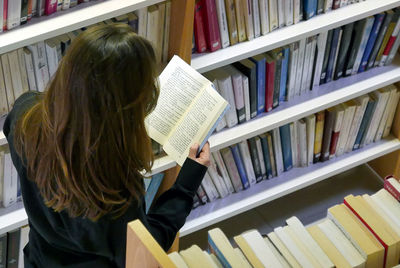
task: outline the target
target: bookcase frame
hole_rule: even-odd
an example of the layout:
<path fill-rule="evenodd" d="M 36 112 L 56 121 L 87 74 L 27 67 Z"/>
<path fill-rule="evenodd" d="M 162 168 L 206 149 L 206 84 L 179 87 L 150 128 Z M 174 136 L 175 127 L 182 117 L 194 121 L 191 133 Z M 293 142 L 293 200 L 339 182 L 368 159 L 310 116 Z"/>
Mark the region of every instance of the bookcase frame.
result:
<path fill-rule="evenodd" d="M 330 83 L 323 87 L 336 89 L 330 93 L 308 100 L 299 98 L 266 115 L 234 128 L 226 130 L 211 137 L 210 142 L 213 151 L 254 136 L 280 126 L 304 116 L 337 104 L 395 82 L 400 81 L 400 63 L 397 59 L 392 66 L 375 69 L 354 76 Z M 290 43 L 319 33 L 372 15 L 395 7 L 400 5 L 400 0 L 394 0 L 376 1 L 370 0 L 341 8 L 306 21 L 274 31 L 264 36 L 211 53 L 193 56 L 191 65 L 201 73 Z M 69 10 L 38 18 L 33 18 L 30 23 L 10 31 L 0 34 L 0 54 L 71 31 L 160 2 L 162 0 L 99 0 L 79 5 Z M 195 0 L 172 0 L 169 57 L 176 54 L 183 58 L 186 62 L 190 63 L 193 32 L 194 8 Z M 392 130 L 394 138 L 380 143 L 387 147 L 375 146 L 380 150 L 368 150 L 351 153 L 358 158 L 351 165 L 362 164 L 374 158 L 379 157 L 368 163 L 382 176 L 393 174 L 400 177 L 400 109 L 398 108 Z M 13 211 L 0 209 L 0 234 L 27 224 L 27 216 L 22 206 Z M 175 181 L 180 168 L 167 156 L 155 161 L 153 173 L 165 171 L 165 176 L 158 195 L 171 187 Z M 206 219 L 205 222 L 192 228 L 189 224 L 183 227 L 183 235 L 210 225 L 228 217 L 235 215 L 261 203 L 253 202 L 247 206 L 245 210 L 239 210 L 223 217 Z M 331 172 L 319 175 L 302 184 L 301 188 L 321 180 L 332 174 L 341 172 L 343 168 L 348 169 L 350 165 L 342 165 Z M 291 187 L 279 194 L 275 198 L 297 190 L 299 186 Z M 5 146 L 7 142 L 0 131 L 0 146 Z M 310 169 L 310 176 L 318 172 L 318 168 Z M 262 202 L 268 202 L 272 199 L 266 195 Z M 173 248 L 178 248 L 176 243 Z"/>

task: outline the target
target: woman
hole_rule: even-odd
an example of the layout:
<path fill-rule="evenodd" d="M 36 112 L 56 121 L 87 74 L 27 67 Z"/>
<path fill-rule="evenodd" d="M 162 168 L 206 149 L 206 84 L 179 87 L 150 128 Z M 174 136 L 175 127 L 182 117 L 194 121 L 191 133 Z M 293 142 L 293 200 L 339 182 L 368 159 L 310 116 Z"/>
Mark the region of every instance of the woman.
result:
<path fill-rule="evenodd" d="M 159 197 L 146 216 L 145 212 L 143 179 L 140 171 L 150 171 L 153 161 L 151 142 L 146 132 L 144 119 L 156 105 L 159 91 L 157 87 L 157 64 L 154 51 L 149 42 L 135 34 L 125 25 L 93 27 L 76 38 L 61 62 L 57 71 L 44 94 L 29 92 L 17 99 L 5 122 L 4 132 L 8 140 L 13 161 L 20 177 L 22 194 L 30 226 L 29 243 L 24 249 L 25 267 L 124 267 L 127 223 L 135 219 L 140 219 L 164 249 L 168 250 L 191 209 L 195 192 L 200 184 L 209 163 L 209 144 L 205 146 L 200 155 L 196 159 L 197 146 L 193 146 L 174 186 Z"/>

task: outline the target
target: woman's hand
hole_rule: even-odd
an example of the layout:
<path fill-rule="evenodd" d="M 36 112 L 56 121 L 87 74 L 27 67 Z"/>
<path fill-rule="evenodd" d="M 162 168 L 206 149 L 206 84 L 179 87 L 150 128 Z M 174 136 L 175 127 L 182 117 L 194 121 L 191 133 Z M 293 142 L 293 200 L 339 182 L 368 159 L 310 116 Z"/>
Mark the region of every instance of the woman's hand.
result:
<path fill-rule="evenodd" d="M 199 157 L 197 157 L 197 153 L 199 148 L 199 144 L 195 143 L 196 144 L 192 145 L 189 151 L 189 158 L 199 163 L 200 164 L 208 167 L 210 164 L 210 146 L 208 141 L 203 147 L 201 153 L 200 151 Z"/>

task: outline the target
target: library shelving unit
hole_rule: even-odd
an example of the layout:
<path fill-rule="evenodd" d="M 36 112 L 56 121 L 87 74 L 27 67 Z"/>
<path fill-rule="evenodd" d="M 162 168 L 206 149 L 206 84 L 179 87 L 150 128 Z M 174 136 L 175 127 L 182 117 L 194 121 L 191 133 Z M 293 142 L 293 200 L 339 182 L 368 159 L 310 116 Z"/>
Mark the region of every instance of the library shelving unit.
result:
<path fill-rule="evenodd" d="M 400 176 L 400 167 L 395 166 L 396 161 L 400 162 L 400 126 L 400 119 L 394 122 L 391 137 L 326 162 L 317 164 L 304 168 L 296 168 L 276 178 L 259 183 L 247 190 L 210 203 L 193 210 L 181 231 L 181 235 L 186 235 L 203 228 L 293 192 L 361 164 L 377 159 L 371 164 L 380 175 L 391 173 Z M 400 6 L 400 0 L 366 1 L 347 6 L 300 23 L 277 30 L 264 36 L 211 53 L 195 54 L 191 60 L 191 51 L 193 28 L 194 0 L 172 0 L 169 56 L 177 54 L 202 73 L 234 62 L 358 20 L 395 7 Z M 276 109 L 245 123 L 212 135 L 210 139 L 211 150 L 215 151 L 260 134 L 316 112 L 372 91 L 400 80 L 400 58 L 396 58 L 392 65 L 373 69 L 363 73 L 331 82 L 281 105 Z M 0 54 L 83 27 L 159 2 L 160 0 L 107 0 L 90 2 L 64 12 L 56 13 L 48 17 L 36 18 L 30 23 L 11 31 L 0 34 Z M 26 214 L 20 202 L 11 207 L 0 209 L 0 234 L 27 224 Z M 155 161 L 152 173 L 165 172 L 165 176 L 159 192 L 171 187 L 180 168 L 169 157 L 165 156 Z M 0 131 L 0 146 L 7 146 L 4 136 Z M 400 117 L 399 108 L 396 117 Z"/>

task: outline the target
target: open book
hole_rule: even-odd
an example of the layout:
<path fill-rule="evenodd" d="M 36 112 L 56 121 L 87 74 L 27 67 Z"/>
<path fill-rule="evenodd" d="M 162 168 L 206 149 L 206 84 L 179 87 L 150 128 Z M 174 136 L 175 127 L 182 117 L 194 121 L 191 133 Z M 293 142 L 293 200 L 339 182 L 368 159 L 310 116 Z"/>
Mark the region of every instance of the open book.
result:
<path fill-rule="evenodd" d="M 219 95 L 217 91 L 213 88 L 213 84 L 194 69 L 177 56 L 174 56 L 162 73 L 159 78 L 160 86 L 160 94 L 157 105 L 153 112 L 145 119 L 147 131 L 150 137 L 162 145 L 165 152 L 180 165 L 182 166 L 189 152 L 190 147 L 195 143 L 200 144 L 200 151 L 229 107 L 228 102 Z"/>

